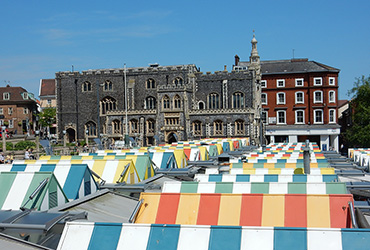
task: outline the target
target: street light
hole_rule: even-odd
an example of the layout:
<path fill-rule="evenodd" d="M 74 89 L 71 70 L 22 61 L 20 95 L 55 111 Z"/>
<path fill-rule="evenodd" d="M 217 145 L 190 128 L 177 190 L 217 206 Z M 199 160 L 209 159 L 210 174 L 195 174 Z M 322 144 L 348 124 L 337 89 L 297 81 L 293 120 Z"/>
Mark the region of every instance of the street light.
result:
<path fill-rule="evenodd" d="M 63 141 L 64 153 L 67 153 L 65 152 L 66 148 L 66 130 L 63 130 Z"/>
<path fill-rule="evenodd" d="M 39 137 L 40 131 L 38 130 L 35 131 L 36 146 L 36 159 L 39 159 Z"/>
<path fill-rule="evenodd" d="M 3 149 L 3 153 L 7 152 L 6 151 L 6 133 L 5 135 L 6 131 L 6 126 L 2 126 L 1 129 L 2 127 L 2 135 Z"/>
<path fill-rule="evenodd" d="M 86 145 L 88 145 L 88 135 L 89 131 L 87 128 L 85 131 L 86 141 Z"/>

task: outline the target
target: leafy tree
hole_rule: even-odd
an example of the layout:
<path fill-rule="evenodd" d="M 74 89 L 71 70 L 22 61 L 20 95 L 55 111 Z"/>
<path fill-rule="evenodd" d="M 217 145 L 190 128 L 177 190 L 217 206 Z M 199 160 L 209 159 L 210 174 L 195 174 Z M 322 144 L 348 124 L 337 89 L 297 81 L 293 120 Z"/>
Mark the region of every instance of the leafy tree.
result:
<path fill-rule="evenodd" d="M 52 125 L 56 123 L 56 108 L 52 107 L 46 107 L 48 108 L 44 108 L 38 115 L 39 119 L 39 125 L 44 128 L 48 128 L 47 131 L 49 131 L 49 129 Z"/>
<path fill-rule="evenodd" d="M 368 77 L 362 76 L 361 78 L 357 78 L 352 89 L 348 91 L 349 96 L 352 96 L 352 99 L 350 103 L 350 107 L 352 110 L 352 126 L 347 130 L 345 134 L 345 138 L 349 144 L 350 147 L 370 147 L 370 90 L 370 76 Z"/>

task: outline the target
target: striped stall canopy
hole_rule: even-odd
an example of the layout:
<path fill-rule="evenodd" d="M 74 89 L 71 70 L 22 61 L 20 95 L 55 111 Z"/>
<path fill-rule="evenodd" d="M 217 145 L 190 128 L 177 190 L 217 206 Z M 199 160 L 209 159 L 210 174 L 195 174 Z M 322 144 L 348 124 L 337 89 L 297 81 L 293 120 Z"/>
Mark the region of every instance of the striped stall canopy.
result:
<path fill-rule="evenodd" d="M 69 200 L 74 200 L 96 192 L 98 188 L 98 186 L 94 179 L 90 170 L 86 164 L 68 164 L 64 165 L 48 164 L 35 165 L 35 164 L 14 164 L 8 166 L 4 168 L 0 168 L 0 172 L 8 171 L 15 172 L 19 171 L 30 172 L 52 172 L 62 187 L 64 192 Z"/>
<path fill-rule="evenodd" d="M 81 249 L 93 250 L 91 249 L 118 250 L 128 249 L 143 250 L 186 250 L 190 249 L 199 250 L 216 250 L 220 249 L 235 250 L 312 250 L 368 250 L 370 238 L 370 229 L 339 229 L 327 228 L 323 229 L 305 228 L 251 227 L 229 226 L 209 226 L 145 224 L 95 223 L 87 222 L 67 222 L 57 248 L 58 250 Z"/>
<path fill-rule="evenodd" d="M 301 174 L 245 174 L 195 174 L 194 180 L 200 182 L 310 182 L 338 182 L 338 176 L 335 174 L 321 175 L 317 175 L 311 174 L 309 175 Z"/>
<path fill-rule="evenodd" d="M 268 169 L 273 168 L 304 168 L 304 165 L 303 160 L 302 162 L 288 163 L 267 163 L 262 162 L 256 163 L 232 163 L 230 164 L 230 168 L 264 168 Z M 311 162 L 310 164 L 310 168 L 326 168 L 330 167 L 328 162 L 323 162 L 315 163 Z"/>
<path fill-rule="evenodd" d="M 344 183 L 333 182 L 329 183 L 318 183 L 292 182 L 288 183 L 280 182 L 235 182 L 237 183 L 229 182 L 192 182 L 164 182 L 162 190 L 163 193 L 222 193 L 245 194 L 347 194 L 346 184 Z"/>
<path fill-rule="evenodd" d="M 68 202 L 67 196 L 66 196 L 54 175 L 50 172 L 0 172 L 0 210 L 6 210 L 10 209 L 15 210 L 19 210 L 23 205 L 25 208 L 44 211 Z M 45 180 L 45 184 L 34 197 L 33 199 L 29 201 L 30 196 L 40 185 Z"/>
<path fill-rule="evenodd" d="M 348 194 L 317 195 L 295 194 L 221 194 L 157 193 L 141 193 L 140 199 L 144 200 L 143 204 L 140 208 L 135 223 L 164 224 L 212 225 L 267 226 L 301 227 L 336 228 L 347 228 L 351 227 L 349 211 L 349 202 L 353 202 L 353 196 Z"/>
<path fill-rule="evenodd" d="M 229 170 L 230 174 L 303 174 L 305 169 L 301 168 L 273 168 L 269 169 L 263 168 L 233 168 Z M 330 174 L 335 174 L 335 172 L 334 168 L 314 168 L 310 169 L 311 174 L 315 175 Z"/>
<path fill-rule="evenodd" d="M 174 152 L 166 151 L 151 151 L 150 153 L 150 157 L 152 161 L 157 167 L 161 169 L 178 168 L 177 161 L 176 163 Z"/>
<path fill-rule="evenodd" d="M 91 160 L 88 159 L 84 160 L 51 160 L 23 161 L 15 161 L 15 164 L 20 164 L 20 162 L 23 162 L 23 164 L 32 164 L 36 165 L 49 164 L 63 165 L 70 164 L 87 164 L 90 169 L 91 170 L 98 175 L 107 183 L 115 183 L 124 181 L 129 184 L 134 184 L 139 182 L 142 180 L 139 175 L 135 165 L 132 159 L 103 160 Z M 146 166 L 142 165 L 141 166 L 145 177 Z M 101 182 L 98 178 L 94 176 L 96 182 Z"/>

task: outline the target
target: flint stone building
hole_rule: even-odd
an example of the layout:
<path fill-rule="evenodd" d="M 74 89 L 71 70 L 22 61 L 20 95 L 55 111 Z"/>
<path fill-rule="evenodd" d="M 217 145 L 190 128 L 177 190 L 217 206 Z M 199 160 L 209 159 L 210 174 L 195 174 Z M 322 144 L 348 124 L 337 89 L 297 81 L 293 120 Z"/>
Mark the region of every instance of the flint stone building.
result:
<path fill-rule="evenodd" d="M 180 140 L 189 140 L 202 138 L 247 137 L 259 144 L 260 112 L 261 114 L 260 66 L 256 39 L 253 37 L 252 44 L 251 62 L 247 70 L 240 72 L 226 70 L 213 73 L 208 72 L 204 74 L 194 65 L 162 66 L 155 64 L 145 67 L 93 70 L 78 72 L 56 72 L 57 114 L 58 134 L 61 139 L 64 132 L 69 142 L 87 138 L 92 139 L 101 136 L 116 140 L 123 140 L 126 133 L 142 146 L 151 145 L 162 142 L 170 143 Z"/>

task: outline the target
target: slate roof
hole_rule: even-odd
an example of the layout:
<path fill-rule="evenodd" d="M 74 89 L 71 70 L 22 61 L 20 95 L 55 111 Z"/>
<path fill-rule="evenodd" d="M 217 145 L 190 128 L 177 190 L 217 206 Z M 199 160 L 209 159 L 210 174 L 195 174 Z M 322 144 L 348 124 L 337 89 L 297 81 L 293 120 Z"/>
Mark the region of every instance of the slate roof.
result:
<path fill-rule="evenodd" d="M 39 95 L 40 97 L 47 96 L 55 96 L 55 79 L 41 79 L 40 84 L 40 91 Z"/>
<path fill-rule="evenodd" d="M 0 87 L 0 101 L 5 101 L 9 102 L 10 101 L 14 101 L 18 102 L 20 101 L 24 101 L 35 102 L 29 98 L 28 99 L 24 99 L 22 95 L 25 91 L 27 93 L 29 92 L 25 89 L 21 87 L 12 87 L 8 85 L 5 87 Z M 3 99 L 4 97 L 3 93 L 10 93 L 10 100 L 5 100 Z"/>
<path fill-rule="evenodd" d="M 307 59 L 292 59 L 288 60 L 281 60 L 261 61 L 261 71 L 262 75 L 277 74 L 297 73 L 320 72 L 328 72 L 339 73 L 339 69 L 314 61 L 310 61 Z M 250 62 L 239 62 L 240 66 L 248 66 Z"/>

